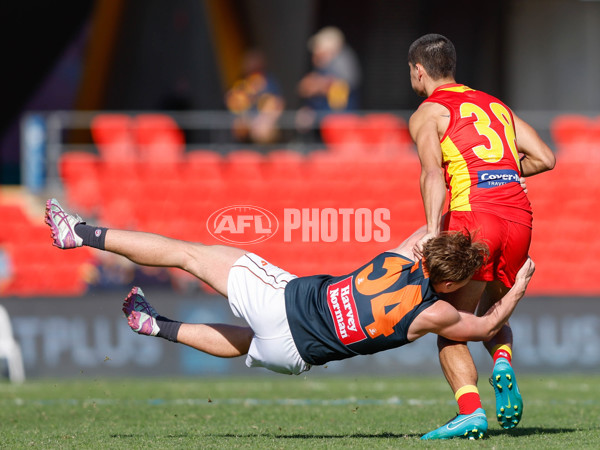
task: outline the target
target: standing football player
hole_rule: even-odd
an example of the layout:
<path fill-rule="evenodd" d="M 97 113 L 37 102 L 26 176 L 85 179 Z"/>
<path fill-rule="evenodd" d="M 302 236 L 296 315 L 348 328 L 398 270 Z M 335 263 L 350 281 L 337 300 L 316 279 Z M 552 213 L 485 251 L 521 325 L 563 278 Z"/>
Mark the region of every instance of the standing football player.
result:
<path fill-rule="evenodd" d="M 415 253 L 421 253 L 424 244 L 444 230 L 478 230 L 479 235 L 490 247 L 490 258 L 465 287 L 444 297 L 458 309 L 474 313 L 479 303 L 478 314 L 483 314 L 513 286 L 517 272 L 526 260 L 531 240 L 532 212 L 528 198 L 520 183 L 520 177 L 527 177 L 552 169 L 555 164 L 555 158 L 550 148 L 545 144 L 532 127 L 518 117 L 499 99 L 456 82 L 456 51 L 451 41 L 440 34 L 426 34 L 411 44 L 408 55 L 411 84 L 417 94 L 427 98 L 410 118 L 409 129 L 417 148 L 422 167 L 420 185 L 427 222 L 427 232 L 416 244 Z M 458 402 L 459 416 L 426 436 L 430 439 L 453 437 L 458 431 L 455 425 L 482 407 L 477 386 L 477 372 L 466 344 L 441 336 L 438 340 L 440 364 Z M 495 361 L 491 380 L 496 396 L 496 416 L 502 428 L 514 428 L 522 418 L 523 404 L 511 363 L 512 351 L 512 333 L 507 323 L 495 337 L 484 343 Z M 449 213 L 442 217 L 447 191 L 450 195 Z"/>

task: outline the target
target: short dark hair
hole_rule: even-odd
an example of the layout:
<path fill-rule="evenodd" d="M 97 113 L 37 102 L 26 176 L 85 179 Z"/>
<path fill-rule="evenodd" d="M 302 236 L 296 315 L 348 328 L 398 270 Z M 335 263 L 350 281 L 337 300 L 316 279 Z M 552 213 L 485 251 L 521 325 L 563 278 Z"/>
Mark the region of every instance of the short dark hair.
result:
<path fill-rule="evenodd" d="M 463 281 L 471 277 L 485 262 L 489 254 L 488 246 L 483 241 L 475 241 L 471 233 L 466 230 L 464 231 L 452 231 L 444 232 L 440 235 L 428 241 L 424 245 L 423 250 L 424 264 L 432 284 L 448 281 L 459 282 Z"/>
<path fill-rule="evenodd" d="M 430 77 L 434 80 L 450 77 L 454 78 L 456 73 L 456 51 L 454 46 L 450 40 L 444 36 L 439 34 L 428 34 L 421 37 L 412 43 L 409 49 L 408 56 L 408 62 L 413 65 L 420 63 L 425 69 Z"/>

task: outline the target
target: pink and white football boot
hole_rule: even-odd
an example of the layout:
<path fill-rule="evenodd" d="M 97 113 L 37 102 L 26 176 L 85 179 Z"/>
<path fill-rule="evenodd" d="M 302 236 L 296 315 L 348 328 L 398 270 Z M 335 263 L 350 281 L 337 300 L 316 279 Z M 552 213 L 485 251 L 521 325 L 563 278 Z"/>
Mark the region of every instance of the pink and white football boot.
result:
<path fill-rule="evenodd" d="M 45 215 L 45 223 L 51 227 L 53 241 L 53 245 L 62 249 L 70 249 L 82 246 L 82 240 L 76 233 L 74 229 L 78 223 L 84 223 L 78 215 L 74 216 L 65 212 L 57 200 L 54 197 L 46 202 Z"/>
<path fill-rule="evenodd" d="M 159 326 L 156 322 L 156 318 L 158 314 L 154 308 L 146 301 L 142 289 L 138 287 L 134 287 L 124 301 L 122 310 L 124 313 L 132 330 L 139 334 L 151 336 L 156 336 L 160 330 Z"/>

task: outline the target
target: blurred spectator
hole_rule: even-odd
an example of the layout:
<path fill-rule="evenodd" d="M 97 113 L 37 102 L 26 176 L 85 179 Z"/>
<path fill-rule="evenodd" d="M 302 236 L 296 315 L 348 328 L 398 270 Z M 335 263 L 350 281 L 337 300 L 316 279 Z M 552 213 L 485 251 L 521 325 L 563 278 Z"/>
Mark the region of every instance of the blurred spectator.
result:
<path fill-rule="evenodd" d="M 135 272 L 135 265 L 125 258 L 104 252 L 97 252 L 98 261 L 94 268 L 87 270 L 85 274 L 86 282 L 91 288 L 106 289 L 119 289 L 125 286 L 132 284 Z"/>
<path fill-rule="evenodd" d="M 231 89 L 226 93 L 225 100 L 227 108 L 233 113 L 237 115 L 233 127 L 233 134 L 238 141 L 264 144 L 276 142 L 279 136 L 278 120 L 284 109 L 284 104 L 279 85 L 273 76 L 267 72 L 264 54 L 259 50 L 254 49 L 247 52 L 244 57 L 243 66 L 243 77 L 235 82 Z"/>
<path fill-rule="evenodd" d="M 361 83 L 361 68 L 355 52 L 346 44 L 344 35 L 341 30 L 335 27 L 329 26 L 322 29 L 309 39 L 308 47 L 312 54 L 312 70 L 300 80 L 298 87 L 298 93 L 303 101 L 304 106 L 299 109 L 296 121 L 298 128 L 302 130 L 309 129 L 325 115 L 331 112 L 340 112 L 359 109 L 358 91 Z"/>

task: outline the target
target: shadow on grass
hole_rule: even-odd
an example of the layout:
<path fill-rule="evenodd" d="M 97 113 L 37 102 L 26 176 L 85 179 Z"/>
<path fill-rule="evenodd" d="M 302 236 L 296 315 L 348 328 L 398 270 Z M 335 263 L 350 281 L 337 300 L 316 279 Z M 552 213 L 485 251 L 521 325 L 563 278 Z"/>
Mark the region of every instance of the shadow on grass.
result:
<path fill-rule="evenodd" d="M 148 438 L 148 434 L 141 433 L 139 434 L 111 434 L 109 438 L 122 439 L 138 439 L 142 438 L 144 439 Z M 161 439 L 170 438 L 174 438 L 178 439 L 183 438 L 195 438 L 200 436 L 194 433 L 181 433 L 179 434 L 169 434 L 164 436 L 160 436 Z"/>
<path fill-rule="evenodd" d="M 554 428 L 532 427 L 519 427 L 511 430 L 504 430 L 496 429 L 488 430 L 487 436 L 498 436 L 507 435 L 517 437 L 537 435 L 561 434 L 566 433 L 573 433 L 579 430 L 575 428 Z"/>
<path fill-rule="evenodd" d="M 277 439 L 341 439 L 350 438 L 373 439 L 415 438 L 420 438 L 423 434 L 411 433 L 378 433 L 368 434 L 364 433 L 348 434 L 297 434 L 249 433 L 245 434 L 241 433 L 228 433 L 224 434 L 211 434 L 209 436 L 227 438 L 252 438 L 259 437 Z M 519 437 L 537 435 L 545 435 L 571 433 L 578 431 L 574 428 L 555 428 L 525 427 L 520 429 L 510 430 L 489 430 L 485 438 L 509 435 L 507 436 Z"/>
<path fill-rule="evenodd" d="M 384 432 L 382 433 L 366 433 L 344 434 L 311 434 L 307 433 L 299 434 L 252 433 L 237 433 L 207 434 L 206 436 L 222 438 L 258 438 L 281 439 L 346 439 L 350 438 L 359 439 L 382 439 L 419 438 L 423 435 L 419 433 L 392 433 Z M 503 430 L 495 429 L 489 430 L 485 438 L 500 436 L 520 437 L 536 435 L 546 435 L 572 433 L 578 430 L 574 428 L 553 428 L 531 427 L 525 427 L 512 430 Z M 125 439 L 132 438 L 140 438 L 140 434 L 111 434 L 111 438 Z M 193 436 L 188 433 L 170 434 L 162 437 L 163 439 L 167 438 L 188 438 Z"/>
<path fill-rule="evenodd" d="M 331 434 L 289 434 L 257 433 L 226 433 L 222 434 L 207 434 L 206 436 L 221 438 L 251 438 L 294 439 L 315 439 L 336 438 L 340 439 L 345 438 L 391 438 L 414 437 L 418 437 L 419 435 L 388 433 L 366 434 L 337 435 Z M 143 435 L 137 434 L 111 434 L 111 438 L 139 438 Z M 191 437 L 191 434 L 186 434 L 174 435 L 170 434 L 161 438 L 182 438 Z"/>
<path fill-rule="evenodd" d="M 402 438 L 420 436 L 420 435 L 389 433 L 383 433 L 365 434 L 361 433 L 355 434 L 280 434 L 266 433 L 262 434 L 258 433 L 252 433 L 244 434 L 238 433 L 234 434 L 228 433 L 226 434 L 212 434 L 209 436 L 226 438 L 255 437 L 266 437 L 276 439 L 325 439 L 366 438 L 370 439 L 374 438 L 378 439 L 382 438 L 386 439 L 393 438 Z"/>

